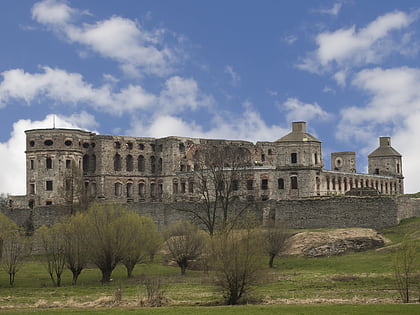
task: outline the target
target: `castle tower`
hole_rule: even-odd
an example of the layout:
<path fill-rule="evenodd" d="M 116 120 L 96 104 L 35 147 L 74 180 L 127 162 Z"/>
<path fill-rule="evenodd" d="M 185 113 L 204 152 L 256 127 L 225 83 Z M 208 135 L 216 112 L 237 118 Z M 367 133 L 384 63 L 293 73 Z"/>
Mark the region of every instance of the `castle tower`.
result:
<path fill-rule="evenodd" d="M 335 153 L 331 153 L 331 170 L 335 170 L 337 171 L 355 173 L 356 171 L 356 156 L 355 152 L 333 152 Z"/>
<path fill-rule="evenodd" d="M 379 147 L 371 153 L 368 157 L 368 173 L 371 174 L 398 177 L 402 179 L 403 178 L 402 171 L 402 159 L 401 154 L 391 147 L 391 137 L 379 137 Z"/>
<path fill-rule="evenodd" d="M 37 129 L 25 131 L 26 135 L 26 149 L 27 175 L 26 179 L 28 203 L 29 207 L 71 203 L 82 196 L 80 193 L 83 189 L 83 165 L 84 159 L 91 135 L 91 133 L 82 130 L 60 129 Z"/>

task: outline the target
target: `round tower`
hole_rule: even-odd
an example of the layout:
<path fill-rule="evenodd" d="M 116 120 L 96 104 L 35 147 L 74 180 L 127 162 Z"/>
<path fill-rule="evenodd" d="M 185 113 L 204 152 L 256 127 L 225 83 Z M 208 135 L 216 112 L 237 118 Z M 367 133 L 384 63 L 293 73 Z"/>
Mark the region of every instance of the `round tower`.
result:
<path fill-rule="evenodd" d="M 88 142 L 92 134 L 88 132 L 80 130 L 64 129 L 57 129 L 43 129 L 29 130 L 25 131 L 26 135 L 26 139 L 27 185 L 27 194 L 29 202 L 29 207 L 40 206 L 45 206 L 57 204 L 67 204 L 80 197 L 79 191 L 83 190 L 83 158 L 85 149 L 83 144 Z"/>

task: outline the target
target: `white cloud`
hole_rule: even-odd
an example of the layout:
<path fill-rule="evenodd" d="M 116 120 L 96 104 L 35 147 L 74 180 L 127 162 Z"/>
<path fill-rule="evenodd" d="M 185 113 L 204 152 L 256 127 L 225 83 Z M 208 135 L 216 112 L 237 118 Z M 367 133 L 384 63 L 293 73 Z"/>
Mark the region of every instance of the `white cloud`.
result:
<path fill-rule="evenodd" d="M 71 22 L 71 17 L 81 13 L 67 5 L 67 4 L 53 0 L 45 0 L 35 4 L 32 9 L 32 18 L 38 22 L 51 28 L 65 37 L 69 42 L 81 44 L 104 57 L 113 59 L 121 64 L 121 69 L 131 75 L 135 75 L 152 74 L 162 76 L 169 74 L 172 70 L 173 64 L 177 58 L 175 52 L 164 45 L 163 36 L 165 32 L 164 28 L 151 31 L 144 30 L 138 22 L 117 16 L 113 16 L 106 20 L 99 21 L 94 24 L 84 24 L 80 26 Z"/>
<path fill-rule="evenodd" d="M 317 103 L 313 104 L 304 103 L 299 100 L 295 98 L 289 98 L 282 104 L 281 108 L 287 112 L 286 117 L 286 121 L 304 121 L 308 122 L 314 119 L 323 120 L 327 120 L 331 118 L 331 114 L 328 113 L 321 108 Z"/>
<path fill-rule="evenodd" d="M 322 9 L 318 10 L 319 13 L 329 15 L 337 16 L 339 13 L 341 9 L 343 4 L 341 2 L 337 2 L 330 8 L 326 9 Z"/>
<path fill-rule="evenodd" d="M 298 37 L 295 35 L 288 35 L 283 38 L 283 39 L 287 44 L 291 45 L 295 42 L 297 41 Z"/>
<path fill-rule="evenodd" d="M 347 74 L 348 76 L 347 70 L 341 70 L 337 72 L 336 72 L 333 77 L 337 83 L 340 87 L 344 87 L 346 86 Z"/>
<path fill-rule="evenodd" d="M 13 69 L 1 73 L 3 79 L 0 83 L 0 107 L 4 107 L 13 100 L 23 100 L 29 105 L 41 100 L 47 99 L 58 105 L 74 105 L 85 104 L 99 111 L 120 115 L 124 113 L 132 113 L 139 110 L 144 111 L 150 111 L 181 112 L 187 109 L 192 110 L 211 104 L 211 98 L 201 93 L 195 80 L 178 76 L 170 77 L 164 84 L 162 91 L 157 95 L 147 92 L 141 85 L 130 85 L 114 93 L 112 86 L 107 84 L 98 87 L 94 87 L 83 79 L 82 75 L 75 73 L 69 73 L 64 70 L 47 67 L 42 67 L 43 72 L 33 74 L 25 72 L 21 69 Z"/>
<path fill-rule="evenodd" d="M 393 146 L 403 155 L 404 161 L 403 168 L 406 175 L 406 187 L 408 192 L 420 191 L 420 168 L 418 161 L 420 154 L 420 148 L 417 144 L 420 131 L 420 92 L 418 88 L 420 84 L 420 69 L 416 68 L 401 67 L 401 68 L 384 69 L 378 68 L 360 71 L 353 79 L 352 84 L 369 95 L 370 99 L 365 105 L 357 107 L 353 106 L 342 110 L 337 135 L 338 139 L 350 141 L 354 140 L 364 146 L 364 150 L 369 151 L 377 146 L 377 136 L 393 136 Z"/>
<path fill-rule="evenodd" d="M 144 119 L 132 120 L 131 129 L 126 132 L 131 135 L 156 137 L 175 136 L 181 136 L 203 138 L 235 139 L 253 141 L 274 141 L 288 133 L 290 130 L 277 125 L 267 125 L 261 117 L 260 114 L 249 106 L 244 104 L 244 112 L 240 115 L 220 115 L 216 114 L 209 117 L 212 127 L 207 130 L 202 126 L 193 121 L 188 122 L 174 115 L 156 115 L 146 123 Z"/>
<path fill-rule="evenodd" d="M 392 38 L 392 32 L 405 29 L 418 17 L 414 14 L 410 15 L 399 11 L 395 11 L 379 17 L 364 28 L 357 30 L 355 26 L 344 28 L 331 32 L 324 32 L 317 35 L 316 40 L 318 48 L 309 54 L 298 67 L 304 70 L 317 73 L 325 71 L 335 67 L 351 67 L 369 64 L 377 64 L 381 62 L 383 58 L 395 52 L 399 52 L 412 44 L 404 40 Z"/>
<path fill-rule="evenodd" d="M 240 78 L 239 74 L 234 71 L 232 66 L 228 65 L 225 68 L 224 72 L 230 76 L 231 84 L 231 85 L 237 87 L 240 82 L 241 78 Z"/>
<path fill-rule="evenodd" d="M 67 5 L 67 4 L 61 1 L 51 0 L 45 0 L 40 2 L 35 3 L 32 9 L 32 18 L 42 24 L 55 25 L 68 23 L 73 15 L 78 12 Z"/>
<path fill-rule="evenodd" d="M 26 185 L 26 161 L 25 157 L 26 139 L 24 131 L 29 129 L 46 128 L 52 128 L 54 119 L 56 128 L 80 128 L 89 129 L 97 125 L 93 116 L 85 112 L 82 112 L 68 117 L 57 115 L 47 115 L 42 121 L 20 120 L 14 123 L 10 137 L 6 142 L 0 143 L 0 174 L 2 174 L 0 184 L 0 193 L 18 194 L 22 195 L 26 193 L 25 189 Z"/>

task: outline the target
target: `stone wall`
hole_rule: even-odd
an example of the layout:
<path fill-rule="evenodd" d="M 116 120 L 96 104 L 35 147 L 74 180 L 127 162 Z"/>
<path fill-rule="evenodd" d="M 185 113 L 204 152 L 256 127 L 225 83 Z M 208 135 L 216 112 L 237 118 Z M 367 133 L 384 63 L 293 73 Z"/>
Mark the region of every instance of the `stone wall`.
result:
<path fill-rule="evenodd" d="M 257 202 L 250 207 L 260 222 L 264 223 L 266 219 L 271 218 L 284 221 L 292 228 L 333 228 L 362 227 L 378 229 L 396 225 L 403 219 L 413 217 L 420 217 L 420 199 L 404 197 L 375 196 L 371 197 L 352 197 L 320 197 L 303 199 Z M 124 203 L 127 208 L 134 210 L 141 215 L 151 216 L 160 228 L 170 223 L 183 219 L 190 219 L 188 214 L 179 210 L 195 205 L 189 202 L 165 203 L 153 202 Z M 9 217 L 22 226 L 32 225 L 35 230 L 43 224 L 51 225 L 61 217 L 71 213 L 70 209 L 62 206 L 47 206 L 31 209 L 12 209 L 7 207 L 0 210 Z"/>

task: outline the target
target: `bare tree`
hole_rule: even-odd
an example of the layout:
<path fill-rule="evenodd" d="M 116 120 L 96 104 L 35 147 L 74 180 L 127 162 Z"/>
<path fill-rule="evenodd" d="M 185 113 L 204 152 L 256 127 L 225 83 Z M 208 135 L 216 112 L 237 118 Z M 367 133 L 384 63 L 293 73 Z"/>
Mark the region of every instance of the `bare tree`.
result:
<path fill-rule="evenodd" d="M 255 228 L 255 225 L 247 222 L 242 230 L 232 230 L 218 233 L 212 240 L 212 266 L 216 274 L 216 284 L 220 287 L 227 305 L 233 305 L 238 304 L 243 296 L 250 291 L 251 288 L 258 283 L 263 266 L 261 261 L 261 257 L 263 253 L 263 246 L 261 246 L 263 242 L 260 230 Z"/>
<path fill-rule="evenodd" d="M 283 222 L 277 222 L 271 221 L 263 232 L 263 235 L 265 243 L 265 250 L 269 257 L 269 267 L 273 269 L 273 264 L 275 257 L 279 255 L 285 248 L 286 240 L 290 237 L 290 233 L 287 228 L 287 225 Z"/>
<path fill-rule="evenodd" d="M 204 237 L 197 227 L 187 221 L 180 221 L 168 227 L 168 228 L 165 234 L 167 248 L 172 259 L 177 263 L 181 270 L 181 274 L 185 275 L 187 269 L 191 261 L 198 259 L 202 253 L 204 246 Z"/>
<path fill-rule="evenodd" d="M 57 223 L 49 228 L 44 225 L 39 228 L 36 232 L 36 236 L 41 242 L 44 252 L 45 257 L 47 261 L 47 270 L 54 286 L 61 287 L 61 276 L 64 270 L 66 260 L 65 247 L 64 236 L 63 232 L 64 226 L 62 223 Z"/>
<path fill-rule="evenodd" d="M 191 207 L 187 207 L 179 210 L 189 213 L 196 222 L 203 225 L 210 235 L 214 234 L 217 228 L 224 229 L 228 227 L 232 228 L 237 223 L 237 219 L 249 208 L 250 204 L 244 200 L 240 187 L 241 181 L 247 174 L 247 169 L 251 165 L 251 154 L 248 150 L 237 145 L 216 144 L 212 145 L 207 144 L 205 145 L 195 145 L 188 154 L 188 158 L 194 170 L 193 175 L 194 181 L 195 193 L 198 197 L 196 201 Z"/>
<path fill-rule="evenodd" d="M 419 263 L 420 259 L 420 250 L 418 244 L 413 240 L 405 238 L 397 250 L 394 257 L 393 262 L 394 274 L 396 282 L 401 299 L 403 303 L 409 303 L 410 299 L 410 292 L 416 280 L 416 273 L 420 272 L 420 267 Z"/>

